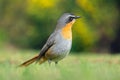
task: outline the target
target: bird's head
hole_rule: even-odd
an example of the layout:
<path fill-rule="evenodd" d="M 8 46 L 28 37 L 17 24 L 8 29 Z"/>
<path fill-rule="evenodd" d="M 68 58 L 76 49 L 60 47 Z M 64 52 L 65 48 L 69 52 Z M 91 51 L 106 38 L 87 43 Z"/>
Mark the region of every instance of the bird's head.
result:
<path fill-rule="evenodd" d="M 60 28 L 64 27 L 68 24 L 70 24 L 72 26 L 76 19 L 80 18 L 80 16 L 75 16 L 74 14 L 68 13 L 64 13 L 59 19 L 57 23 L 57 28 Z"/>

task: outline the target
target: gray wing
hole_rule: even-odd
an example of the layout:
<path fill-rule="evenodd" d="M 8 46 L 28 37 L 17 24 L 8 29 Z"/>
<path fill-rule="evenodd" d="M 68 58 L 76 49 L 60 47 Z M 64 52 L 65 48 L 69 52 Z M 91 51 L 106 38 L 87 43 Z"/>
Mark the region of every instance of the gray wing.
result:
<path fill-rule="evenodd" d="M 52 34 L 51 35 L 48 39 L 46 43 L 41 50 L 41 52 L 39 54 L 38 60 L 43 56 L 44 56 L 46 52 L 47 52 L 49 48 L 55 44 L 55 40 L 56 34 L 55 32 Z"/>

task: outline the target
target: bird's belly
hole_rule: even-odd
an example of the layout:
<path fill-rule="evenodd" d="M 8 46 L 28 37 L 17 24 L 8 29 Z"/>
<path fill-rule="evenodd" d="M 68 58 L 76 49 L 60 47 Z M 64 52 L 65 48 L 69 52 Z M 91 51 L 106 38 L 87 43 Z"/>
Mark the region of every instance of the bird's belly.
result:
<path fill-rule="evenodd" d="M 54 61 L 58 61 L 62 59 L 66 56 L 67 56 L 70 51 L 71 47 L 71 41 L 69 40 L 65 40 L 67 41 L 62 41 L 59 43 L 57 43 L 54 45 L 47 51 L 46 56 L 47 58 Z"/>

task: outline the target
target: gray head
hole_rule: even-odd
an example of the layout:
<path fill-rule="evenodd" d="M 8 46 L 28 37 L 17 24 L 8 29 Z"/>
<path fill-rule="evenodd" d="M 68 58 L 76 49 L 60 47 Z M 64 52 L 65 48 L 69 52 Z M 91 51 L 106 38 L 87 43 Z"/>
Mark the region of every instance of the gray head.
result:
<path fill-rule="evenodd" d="M 57 23 L 57 27 L 55 28 L 61 28 L 65 26 L 67 24 L 71 22 L 76 20 L 77 19 L 81 17 L 79 16 L 75 16 L 74 14 L 68 13 L 64 13 L 59 19 Z"/>

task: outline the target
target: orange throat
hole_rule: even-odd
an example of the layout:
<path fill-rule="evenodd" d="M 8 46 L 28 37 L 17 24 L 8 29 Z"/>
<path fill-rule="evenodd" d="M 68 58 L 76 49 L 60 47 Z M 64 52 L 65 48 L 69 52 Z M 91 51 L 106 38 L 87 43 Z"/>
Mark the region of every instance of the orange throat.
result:
<path fill-rule="evenodd" d="M 72 29 L 71 31 L 72 26 L 75 21 L 73 21 L 65 25 L 62 29 L 62 34 L 63 38 L 68 40 L 72 40 Z"/>

